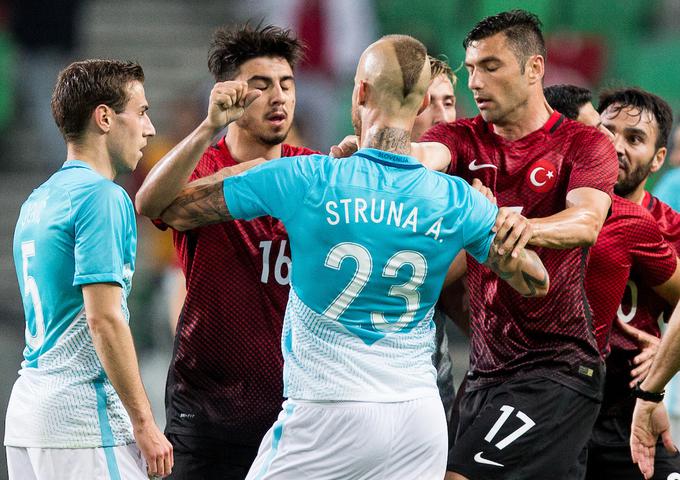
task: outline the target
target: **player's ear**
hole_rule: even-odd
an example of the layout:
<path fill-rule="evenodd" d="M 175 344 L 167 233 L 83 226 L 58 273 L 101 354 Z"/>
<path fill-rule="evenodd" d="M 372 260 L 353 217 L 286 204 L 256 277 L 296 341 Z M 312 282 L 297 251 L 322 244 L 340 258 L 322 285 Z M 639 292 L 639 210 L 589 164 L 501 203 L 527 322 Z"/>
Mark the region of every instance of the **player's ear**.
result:
<path fill-rule="evenodd" d="M 667 149 L 665 146 L 658 149 L 653 157 L 650 172 L 654 173 L 661 169 L 665 161 L 667 153 Z"/>
<path fill-rule="evenodd" d="M 92 116 L 94 122 L 97 128 L 106 134 L 110 130 L 111 126 L 113 112 L 109 106 L 103 104 L 99 104 L 94 110 Z"/>
<path fill-rule="evenodd" d="M 369 88 L 367 83 L 365 80 L 361 80 L 359 83 L 358 91 L 357 96 L 357 103 L 362 106 L 366 104 L 368 92 L 368 88 Z"/>
<path fill-rule="evenodd" d="M 417 115 L 419 115 L 430 105 L 431 99 L 429 92 L 426 92 L 420 107 L 417 113 Z"/>
<path fill-rule="evenodd" d="M 525 68 L 528 75 L 529 84 L 533 84 L 537 82 L 541 82 L 544 76 L 544 59 L 542 55 L 531 55 L 525 64 Z"/>

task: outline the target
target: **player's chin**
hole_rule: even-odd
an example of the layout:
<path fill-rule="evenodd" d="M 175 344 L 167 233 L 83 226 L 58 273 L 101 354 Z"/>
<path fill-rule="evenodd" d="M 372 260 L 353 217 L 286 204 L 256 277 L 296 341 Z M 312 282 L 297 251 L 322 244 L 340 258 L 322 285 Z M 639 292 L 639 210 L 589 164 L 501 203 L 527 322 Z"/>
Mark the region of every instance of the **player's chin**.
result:
<path fill-rule="evenodd" d="M 266 144 L 271 145 L 277 145 L 283 143 L 286 138 L 288 134 L 289 128 L 284 130 L 276 131 L 271 131 L 262 137 L 262 139 Z"/>
<path fill-rule="evenodd" d="M 497 116 L 494 111 L 493 111 L 488 108 L 479 108 L 479 111 L 481 116 L 485 122 L 488 122 L 493 123 L 497 120 Z"/>

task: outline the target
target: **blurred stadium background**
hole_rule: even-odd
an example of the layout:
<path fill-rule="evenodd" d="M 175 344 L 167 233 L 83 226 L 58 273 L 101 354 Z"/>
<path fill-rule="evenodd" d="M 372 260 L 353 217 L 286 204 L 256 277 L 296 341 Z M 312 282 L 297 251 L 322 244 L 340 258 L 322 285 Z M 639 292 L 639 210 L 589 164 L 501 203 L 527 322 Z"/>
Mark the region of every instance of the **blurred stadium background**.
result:
<path fill-rule="evenodd" d="M 220 25 L 248 20 L 292 27 L 309 46 L 306 62 L 297 71 L 296 131 L 305 145 L 327 151 L 328 147 L 350 131 L 349 110 L 353 72 L 360 52 L 380 35 L 390 33 L 408 33 L 424 41 L 432 55 L 442 56 L 456 69 L 465 57 L 461 42 L 468 29 L 481 17 L 512 8 L 524 8 L 537 14 L 543 22 L 548 44 L 546 85 L 571 82 L 597 90 L 607 86 L 637 85 L 663 96 L 680 112 L 680 0 L 567 0 L 192 0 L 70 0 L 17 0 L 0 2 L 0 246 L 0 401 L 3 423 L 9 393 L 19 367 L 23 345 L 23 317 L 12 257 L 12 235 L 19 207 L 28 194 L 64 161 L 65 147 L 52 120 L 48 102 L 57 73 L 72 60 L 86 58 L 138 59 L 146 71 L 146 90 L 158 135 L 149 144 L 137 173 L 119 180 L 133 196 L 149 168 L 203 117 L 212 80 L 207 69 L 207 52 L 212 32 Z M 145 218 L 140 218 L 137 268 L 130 304 L 132 325 L 149 394 L 154 401 L 158 421 L 163 422 L 162 402 L 166 368 L 172 348 L 168 293 L 174 268 L 170 235 L 156 231 Z M 467 86 L 465 69 L 460 69 L 457 91 L 459 118 L 476 114 Z M 455 334 L 452 347 L 459 380 L 466 366 L 467 351 L 463 340 Z M 6 478 L 4 451 L 0 457 L 0 479 Z"/>

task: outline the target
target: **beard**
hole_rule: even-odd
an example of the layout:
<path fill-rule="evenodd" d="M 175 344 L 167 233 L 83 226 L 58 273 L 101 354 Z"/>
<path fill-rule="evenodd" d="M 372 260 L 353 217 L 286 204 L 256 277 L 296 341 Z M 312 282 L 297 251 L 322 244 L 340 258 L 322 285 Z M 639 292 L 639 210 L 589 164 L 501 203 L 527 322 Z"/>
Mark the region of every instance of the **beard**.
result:
<path fill-rule="evenodd" d="M 284 132 L 268 134 L 261 134 L 256 136 L 257 140 L 263 145 L 274 146 L 278 145 L 284 142 L 290 130 L 290 127 Z"/>
<path fill-rule="evenodd" d="M 616 183 L 614 187 L 614 191 L 618 196 L 626 197 L 637 189 L 640 184 L 646 180 L 650 173 L 652 166 L 652 162 L 651 159 L 648 163 L 639 166 L 629 173 L 625 174 L 624 178 Z"/>
<path fill-rule="evenodd" d="M 265 125 L 251 118 L 244 115 L 236 121 L 236 123 L 240 129 L 250 132 L 253 138 L 261 144 L 268 146 L 275 146 L 283 143 L 292 127 L 292 120 L 284 130 L 272 131 Z"/>

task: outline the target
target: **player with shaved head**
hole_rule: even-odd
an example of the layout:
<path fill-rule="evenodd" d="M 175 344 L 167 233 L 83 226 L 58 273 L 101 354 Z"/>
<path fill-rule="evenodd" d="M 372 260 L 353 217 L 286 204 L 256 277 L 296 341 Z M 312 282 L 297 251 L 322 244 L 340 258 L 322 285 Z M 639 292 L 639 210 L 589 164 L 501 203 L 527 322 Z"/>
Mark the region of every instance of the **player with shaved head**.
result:
<path fill-rule="evenodd" d="M 497 207 L 461 179 L 430 171 L 410 155 L 410 135 L 417 113 L 428 105 L 425 93 L 430 83 L 430 69 L 425 47 L 415 39 L 402 35 L 385 37 L 368 47 L 359 61 L 352 98 L 352 118 L 361 149 L 347 159 L 336 159 L 322 155 L 300 156 L 275 160 L 219 182 L 204 182 L 184 191 L 163 218 L 179 229 L 238 218 L 250 218 L 268 214 L 283 220 L 289 235 L 294 266 L 282 338 L 285 402 L 278 420 L 266 435 L 247 479 L 300 479 L 395 478 L 442 479 L 445 472 L 447 444 L 446 425 L 431 358 L 434 345 L 433 310 L 449 264 L 462 248 L 490 268 L 522 294 L 529 296 L 546 295 L 549 279 L 537 254 L 522 248 L 529 234 L 525 217 Z"/>

